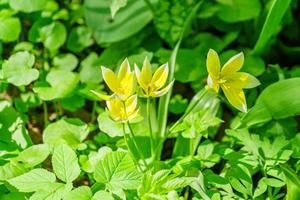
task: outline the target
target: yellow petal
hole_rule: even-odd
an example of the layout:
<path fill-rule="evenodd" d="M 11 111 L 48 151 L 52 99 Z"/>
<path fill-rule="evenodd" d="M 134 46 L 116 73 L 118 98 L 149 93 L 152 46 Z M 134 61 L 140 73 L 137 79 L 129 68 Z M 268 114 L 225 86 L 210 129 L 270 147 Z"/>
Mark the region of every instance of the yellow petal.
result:
<path fill-rule="evenodd" d="M 222 84 L 221 87 L 226 97 L 231 105 L 242 112 L 247 112 L 247 107 L 246 102 L 245 95 L 242 89 L 243 88 L 238 88 L 233 86 L 230 84 Z"/>
<path fill-rule="evenodd" d="M 153 85 L 155 88 L 152 89 L 159 89 L 163 87 L 167 80 L 168 76 L 169 68 L 168 69 L 168 65 L 167 63 L 163 65 L 158 68 L 155 72 L 152 78 L 151 85 Z"/>
<path fill-rule="evenodd" d="M 133 95 L 127 99 L 125 103 L 126 111 L 127 113 L 131 113 L 132 112 L 136 109 L 137 105 L 137 95 Z"/>
<path fill-rule="evenodd" d="M 207 84 L 211 89 L 212 87 L 215 91 L 216 92 L 218 93 L 219 89 L 219 84 L 217 79 L 213 79 L 209 74 L 207 80 Z"/>
<path fill-rule="evenodd" d="M 242 68 L 244 61 L 244 56 L 243 52 L 240 53 L 232 57 L 226 62 L 222 68 L 221 72 L 222 76 L 228 76 L 228 75 L 238 71 Z"/>
<path fill-rule="evenodd" d="M 150 94 L 152 97 L 159 97 L 164 95 L 170 90 L 174 83 L 174 79 L 173 81 L 169 83 L 166 87 L 158 91 L 155 91 Z"/>
<path fill-rule="evenodd" d="M 130 67 L 129 62 L 127 58 L 125 58 L 120 67 L 118 74 L 118 80 L 120 81 L 126 77 L 130 72 Z"/>
<path fill-rule="evenodd" d="M 152 76 L 152 72 L 151 65 L 147 57 L 146 57 L 143 63 L 143 65 L 141 73 L 141 81 L 144 83 L 142 84 L 149 85 L 151 82 Z"/>
<path fill-rule="evenodd" d="M 211 77 L 218 78 L 220 73 L 221 67 L 219 57 L 217 53 L 217 52 L 212 49 L 209 49 L 207 56 L 207 58 L 206 63 L 208 72 Z"/>
<path fill-rule="evenodd" d="M 135 70 L 135 74 L 138 82 L 139 84 L 142 88 L 142 89 L 146 90 L 146 86 L 142 80 L 141 74 L 140 70 L 136 64 L 134 66 Z"/>
<path fill-rule="evenodd" d="M 101 68 L 102 70 L 102 75 L 104 80 L 110 89 L 111 91 L 116 92 L 117 92 L 119 87 L 119 83 L 118 80 L 113 71 L 107 68 L 102 66 Z"/>
<path fill-rule="evenodd" d="M 102 100 L 105 100 L 106 101 L 112 98 L 110 97 L 112 96 L 104 94 L 96 92 L 97 91 L 92 90 L 90 91 Z"/>
<path fill-rule="evenodd" d="M 231 84 L 237 87 L 244 88 L 252 88 L 257 86 L 261 84 L 260 83 L 259 80 L 255 78 L 255 77 L 248 73 L 242 72 L 236 72 L 228 76 L 228 80 L 230 83 Z"/>

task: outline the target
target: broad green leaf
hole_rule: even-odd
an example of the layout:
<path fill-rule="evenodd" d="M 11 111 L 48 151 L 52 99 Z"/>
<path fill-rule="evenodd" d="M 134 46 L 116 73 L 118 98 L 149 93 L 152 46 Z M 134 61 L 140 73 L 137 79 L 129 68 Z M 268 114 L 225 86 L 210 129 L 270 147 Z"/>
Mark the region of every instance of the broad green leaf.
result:
<path fill-rule="evenodd" d="M 30 138 L 26 129 L 23 121 L 11 103 L 7 101 L 0 101 L 0 130 L 1 134 L 0 141 L 0 149 L 5 155 L 5 151 L 11 151 L 19 149 L 23 149 L 27 147 L 32 144 L 32 142 Z"/>
<path fill-rule="evenodd" d="M 65 200 L 91 200 L 92 196 L 92 192 L 90 188 L 87 186 L 81 186 L 69 192 L 64 199 Z"/>
<path fill-rule="evenodd" d="M 101 66 L 98 62 L 98 57 L 96 53 L 95 52 L 91 52 L 80 64 L 80 78 L 81 82 L 86 83 L 99 83 L 102 81 L 102 77 Z"/>
<path fill-rule="evenodd" d="M 55 57 L 54 56 L 53 63 L 54 67 L 58 70 L 72 71 L 76 68 L 78 64 L 78 60 L 76 56 L 70 53 L 66 53 L 68 54 L 62 54 Z"/>
<path fill-rule="evenodd" d="M 0 181 L 7 181 L 7 180 L 23 174 L 28 171 L 24 165 L 12 160 L 13 161 L 11 161 L 7 163 L 2 166 L 0 166 Z"/>
<path fill-rule="evenodd" d="M 111 43 L 123 40 L 137 33 L 150 22 L 152 18 L 152 14 L 150 10 L 147 6 L 144 1 L 128 0 L 127 6 L 120 10 L 113 20 L 111 19 L 110 8 L 110 1 L 86 0 L 84 3 L 86 21 L 89 27 L 93 30 L 97 43 L 100 44 Z"/>
<path fill-rule="evenodd" d="M 74 149 L 78 148 L 78 147 L 82 141 L 86 138 L 89 133 L 89 129 L 87 124 L 83 122 L 79 119 L 67 119 L 65 118 L 50 124 L 47 126 L 43 133 L 43 142 L 47 144 L 52 148 L 62 143 L 66 143 Z"/>
<path fill-rule="evenodd" d="M 299 199 L 300 193 L 300 180 L 299 176 L 295 173 L 295 171 L 288 166 L 281 166 L 282 169 L 286 178 L 287 190 L 286 200 L 295 200 Z"/>
<path fill-rule="evenodd" d="M 35 56 L 26 51 L 22 51 L 24 52 L 19 52 L 10 56 L 8 60 L 4 61 L 2 68 L 3 78 L 8 80 L 6 81 L 17 86 L 21 86 L 30 84 L 34 80 L 38 79 L 39 75 L 39 71 L 36 69 L 32 68 L 34 64 L 35 60 Z"/>
<path fill-rule="evenodd" d="M 263 178 L 261 178 L 258 183 L 256 188 L 255 188 L 253 196 L 254 198 L 259 196 L 263 194 L 267 189 L 267 184 L 265 182 L 265 177 Z"/>
<path fill-rule="evenodd" d="M 17 159 L 27 165 L 25 166 L 27 167 L 33 167 L 43 162 L 48 156 L 50 152 L 47 144 L 37 144 L 39 145 L 34 145 L 28 148 L 23 151 L 18 155 Z"/>
<path fill-rule="evenodd" d="M 277 120 L 299 115 L 300 113 L 300 101 L 297 100 L 300 98 L 299 88 L 300 78 L 292 78 L 277 82 L 267 87 L 259 96 L 254 107 L 250 109 L 248 113 L 244 115 L 242 119 L 242 123 L 249 125 L 248 126 L 267 122 L 273 118 Z"/>
<path fill-rule="evenodd" d="M 66 97 L 71 94 L 76 87 L 79 81 L 79 76 L 77 73 L 73 72 L 68 72 L 64 70 L 52 70 L 47 74 L 46 81 L 51 85 L 49 86 L 42 85 L 37 83 L 33 89 L 33 91 L 37 93 L 42 100 L 47 101 L 58 99 Z"/>
<path fill-rule="evenodd" d="M 29 200 L 62 200 L 72 189 L 72 184 L 53 183 L 51 183 L 46 187 L 36 192 L 31 196 Z"/>
<path fill-rule="evenodd" d="M 197 178 L 194 178 L 194 181 L 189 185 L 194 189 L 198 192 L 198 193 L 203 199 L 204 200 L 210 200 L 209 196 L 207 195 L 206 190 L 204 183 L 204 178 L 201 172 L 199 172 L 199 174 Z"/>
<path fill-rule="evenodd" d="M 249 20 L 257 17 L 260 13 L 261 8 L 261 4 L 259 0 L 218 0 L 219 6 L 219 8 L 217 12 L 218 17 L 224 21 L 229 23 L 233 23 L 243 21 Z"/>
<path fill-rule="evenodd" d="M 47 188 L 49 184 L 54 183 L 56 180 L 56 178 L 54 174 L 44 169 L 34 169 L 24 174 L 8 180 L 8 182 L 22 192 L 32 192 Z"/>
<path fill-rule="evenodd" d="M 58 49 L 64 44 L 66 40 L 67 32 L 65 26 L 60 22 L 52 22 L 51 24 L 44 26 L 39 30 L 39 35 L 40 39 L 43 43 L 46 48 L 52 52 L 57 50 Z"/>
<path fill-rule="evenodd" d="M 47 0 L 9 0 L 9 4 L 11 8 L 15 10 L 24 12 L 29 13 L 41 10 L 46 6 Z"/>
<path fill-rule="evenodd" d="M 114 17 L 120 8 L 124 7 L 125 6 L 126 6 L 128 0 L 109 0 L 111 1 L 110 5 L 110 9 L 112 18 L 114 18 Z"/>
<path fill-rule="evenodd" d="M 74 95 L 73 96 L 62 99 L 61 104 L 62 102 L 62 107 L 67 110 L 73 112 L 74 112 L 80 108 L 82 108 L 85 104 L 85 98 L 76 94 Z"/>
<path fill-rule="evenodd" d="M 15 17 L 3 17 L 5 18 L 0 17 L 0 30 L 1 28 L 0 35 L 0 40 L 2 40 L 4 42 L 10 42 L 14 41 L 18 39 L 21 32 L 21 24 L 19 18 Z"/>
<path fill-rule="evenodd" d="M 100 200 L 98 199 L 105 200 L 112 200 L 116 199 L 112 196 L 112 194 L 106 191 L 102 190 L 97 192 L 96 192 L 92 198 L 92 200 Z"/>
<path fill-rule="evenodd" d="M 54 149 L 54 152 L 52 157 L 52 161 L 53 169 L 57 177 L 61 180 L 65 182 L 70 183 L 76 179 L 79 175 L 80 173 L 80 169 L 76 153 L 67 145 L 66 144 L 62 144 L 60 145 Z"/>
<path fill-rule="evenodd" d="M 72 51 L 75 52 L 80 52 L 87 47 L 91 46 L 94 42 L 94 41 L 92 37 L 92 33 L 90 29 L 88 27 L 84 26 L 78 26 L 80 27 L 73 28 L 71 31 L 67 40 L 67 48 Z"/>
<path fill-rule="evenodd" d="M 122 125 L 121 123 L 117 123 L 111 119 L 108 113 L 106 112 L 102 112 L 98 117 L 98 121 L 99 129 L 109 135 L 110 137 L 123 136 L 124 134 L 123 130 Z"/>
<path fill-rule="evenodd" d="M 255 54 L 262 54 L 272 35 L 274 35 L 277 31 L 279 25 L 284 15 L 288 9 L 290 4 L 291 4 L 291 0 L 273 0 L 272 3 L 271 7 L 269 10 L 263 26 L 260 32 L 260 34 L 253 50 L 254 55 Z"/>
<path fill-rule="evenodd" d="M 127 189 L 125 190 L 132 189 L 136 189 L 140 185 L 141 179 L 141 173 L 137 171 L 137 169 L 132 159 L 128 153 L 122 152 L 113 152 L 106 154 L 104 158 L 99 161 L 96 167 L 95 171 L 94 176 L 97 182 L 103 183 L 112 190 Z"/>

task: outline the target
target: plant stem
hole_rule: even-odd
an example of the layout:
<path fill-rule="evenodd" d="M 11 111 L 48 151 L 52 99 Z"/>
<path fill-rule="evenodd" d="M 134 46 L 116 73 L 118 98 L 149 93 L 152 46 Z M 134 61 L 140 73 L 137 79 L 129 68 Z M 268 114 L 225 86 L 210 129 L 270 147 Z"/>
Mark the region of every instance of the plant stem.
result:
<path fill-rule="evenodd" d="M 141 172 L 142 171 L 143 171 L 141 166 L 140 165 L 138 161 L 135 157 L 133 153 L 130 148 L 128 141 L 127 136 L 125 129 L 125 125 L 126 124 L 122 123 L 123 131 L 124 135 L 124 139 L 128 149 L 128 152 L 132 155 L 130 156 L 134 159 L 133 160 Z"/>
<path fill-rule="evenodd" d="M 138 152 L 141 159 L 146 168 L 148 169 L 148 164 L 147 164 L 143 155 L 139 150 L 138 147 L 138 143 L 137 145 L 136 139 L 131 126 L 128 120 L 127 123 L 127 127 L 128 125 L 130 132 L 129 130 L 130 136 L 131 137 L 137 151 Z"/>
<path fill-rule="evenodd" d="M 97 101 L 94 101 L 93 104 L 91 116 L 91 122 L 93 123 L 94 122 L 96 118 L 95 117 L 96 109 L 97 105 Z"/>
<path fill-rule="evenodd" d="M 44 126 L 45 128 L 48 124 L 49 123 L 48 118 L 48 110 L 47 105 L 45 101 L 43 101 L 43 105 L 44 115 Z"/>
<path fill-rule="evenodd" d="M 143 163 L 148 170 L 148 166 L 143 155 L 139 150 L 136 140 L 135 136 L 132 129 L 129 121 L 128 118 L 126 107 L 125 101 L 123 101 L 123 106 L 126 118 L 127 118 L 127 122 L 126 122 L 129 129 L 130 136 L 137 151 Z"/>
<path fill-rule="evenodd" d="M 150 139 L 151 153 L 152 158 L 156 159 L 155 158 L 155 153 L 154 140 L 152 127 L 151 118 L 150 105 L 151 107 L 151 98 L 149 98 L 151 97 L 147 98 L 147 113 L 148 123 L 150 135 Z"/>

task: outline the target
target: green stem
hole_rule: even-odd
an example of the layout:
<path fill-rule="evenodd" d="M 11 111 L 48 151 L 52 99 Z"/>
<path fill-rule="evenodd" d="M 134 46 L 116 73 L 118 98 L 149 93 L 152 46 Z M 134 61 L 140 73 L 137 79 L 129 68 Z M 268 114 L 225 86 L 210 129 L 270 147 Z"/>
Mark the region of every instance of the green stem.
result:
<path fill-rule="evenodd" d="M 178 53 L 181 42 L 185 33 L 185 32 L 191 23 L 193 18 L 203 1 L 199 1 L 193 8 L 191 12 L 185 21 L 182 30 L 180 37 L 173 51 L 172 52 L 170 59 L 170 65 L 169 72 L 168 83 L 172 81 L 174 78 L 175 69 L 177 53 Z M 158 133 L 161 138 L 160 139 L 160 140 L 166 138 L 166 130 L 168 114 L 168 107 L 170 100 L 172 92 L 171 88 L 170 91 L 164 96 L 160 98 L 158 110 Z M 160 142 L 163 143 L 164 141 Z"/>
<path fill-rule="evenodd" d="M 96 113 L 97 101 L 94 101 L 93 104 L 91 116 L 91 122 L 94 123 L 96 119 L 95 115 Z"/>
<path fill-rule="evenodd" d="M 150 135 L 150 140 L 151 150 L 151 154 L 152 158 L 156 159 L 154 158 L 156 157 L 152 157 L 155 156 L 155 153 L 154 140 L 152 127 L 151 118 L 151 114 L 150 110 L 151 102 L 151 98 L 149 98 L 151 97 L 147 98 L 147 113 L 148 123 Z"/>
<path fill-rule="evenodd" d="M 129 130 L 130 136 L 137 151 L 143 163 L 148 170 L 148 166 L 143 155 L 139 150 L 136 140 L 134 133 L 132 129 L 129 121 L 128 118 L 126 107 L 125 101 L 123 101 L 123 106 L 125 114 L 126 120 L 127 118 L 127 125 L 130 131 Z"/>
<path fill-rule="evenodd" d="M 136 141 L 136 139 L 134 133 L 130 124 L 128 120 L 127 123 L 127 127 L 128 125 L 130 132 L 129 130 L 130 136 L 131 137 L 137 151 L 138 152 L 141 159 L 146 168 L 149 169 L 148 164 L 147 164 L 143 155 L 139 150 L 138 145 Z"/>
<path fill-rule="evenodd" d="M 130 148 L 128 141 L 127 136 L 125 129 L 125 125 L 123 122 L 122 124 L 124 136 L 124 139 L 128 149 L 128 152 L 132 155 L 130 156 L 134 159 L 133 160 L 141 172 L 142 170 L 143 172 L 142 168 L 137 160 L 134 155 Z"/>
<path fill-rule="evenodd" d="M 45 101 L 43 101 L 43 105 L 44 115 L 44 126 L 45 128 L 48 124 L 49 123 L 48 118 L 48 110 L 47 105 Z"/>

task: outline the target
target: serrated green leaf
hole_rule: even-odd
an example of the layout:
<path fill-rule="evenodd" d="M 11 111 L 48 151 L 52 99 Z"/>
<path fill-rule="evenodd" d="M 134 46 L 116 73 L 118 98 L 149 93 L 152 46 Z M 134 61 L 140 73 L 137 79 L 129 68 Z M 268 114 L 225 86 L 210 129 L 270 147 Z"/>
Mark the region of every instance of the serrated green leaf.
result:
<path fill-rule="evenodd" d="M 52 161 L 53 169 L 55 173 L 59 179 L 65 182 L 70 183 L 76 179 L 79 175 L 80 173 L 80 169 L 76 153 L 67 145 L 66 144 L 62 144 L 60 145 L 54 149 L 54 152 L 52 157 Z"/>
<path fill-rule="evenodd" d="M 74 149 L 78 148 L 79 144 L 86 138 L 89 132 L 89 130 L 88 125 L 79 119 L 73 118 L 66 118 L 57 121 L 48 125 L 44 131 L 43 134 L 43 142 L 47 144 L 52 148 L 56 147 L 57 146 L 62 143 L 66 143 Z"/>
<path fill-rule="evenodd" d="M 54 174 L 44 169 L 34 169 L 24 174 L 8 180 L 8 182 L 22 192 L 32 192 L 40 190 L 48 187 L 49 185 L 50 184 L 55 182 L 56 180 L 56 178 Z"/>
<path fill-rule="evenodd" d="M 118 189 L 136 189 L 140 185 L 141 177 L 141 173 L 137 171 L 137 169 L 132 159 L 128 153 L 122 152 L 112 152 L 107 154 L 106 154 L 104 158 L 99 161 L 96 167 L 95 171 L 94 176 L 97 182 L 103 183 L 107 185 L 111 190 Z"/>
<path fill-rule="evenodd" d="M 87 186 L 81 186 L 69 192 L 64 199 L 65 200 L 91 200 L 93 194 L 92 193 L 91 189 Z"/>
<path fill-rule="evenodd" d="M 34 145 L 28 148 L 23 151 L 18 155 L 17 159 L 22 162 L 28 167 L 33 167 L 39 164 L 45 160 L 48 156 L 50 152 L 47 144 L 37 144 L 39 145 Z"/>

